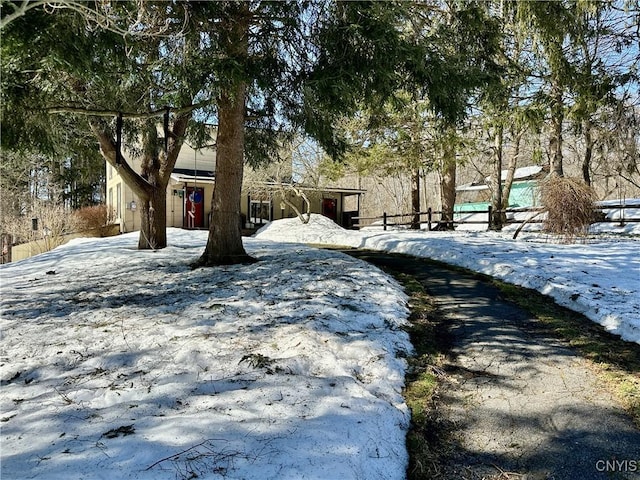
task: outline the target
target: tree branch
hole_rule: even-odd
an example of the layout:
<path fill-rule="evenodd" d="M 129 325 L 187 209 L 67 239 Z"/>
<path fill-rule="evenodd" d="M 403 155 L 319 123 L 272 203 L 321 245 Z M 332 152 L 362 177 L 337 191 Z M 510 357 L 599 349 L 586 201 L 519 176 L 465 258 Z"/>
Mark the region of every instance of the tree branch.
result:
<path fill-rule="evenodd" d="M 280 196 L 282 201 L 288 206 L 294 210 L 297 216 L 303 224 L 307 224 L 310 220 L 311 213 L 310 208 L 310 203 L 307 196 L 305 194 L 301 189 L 297 188 L 292 184 L 288 185 L 280 184 Z M 287 187 L 291 191 L 298 197 L 302 199 L 306 207 L 303 214 L 293 203 L 288 200 L 286 193 Z"/>
<path fill-rule="evenodd" d="M 154 37 L 164 37 L 173 36 L 183 33 L 188 21 L 188 10 L 184 9 L 184 16 L 182 28 L 179 32 L 169 32 L 171 24 L 167 21 L 158 20 L 146 7 L 143 0 L 136 0 L 136 6 L 135 13 L 130 15 L 126 19 L 130 25 L 127 29 L 118 27 L 110 14 L 110 3 L 106 3 L 93 9 L 86 1 L 78 0 L 60 0 L 56 1 L 46 0 L 23 0 L 19 2 L 2 2 L 4 8 L 11 7 L 14 11 L 6 15 L 0 20 L 0 30 L 23 15 L 28 11 L 41 6 L 46 12 L 51 14 L 57 10 L 67 9 L 78 13 L 85 19 L 88 27 L 108 30 L 123 36 Z"/>
<path fill-rule="evenodd" d="M 92 109 L 84 107 L 64 106 L 56 106 L 45 109 L 45 112 L 49 114 L 60 114 L 69 113 L 81 115 L 85 115 L 95 117 L 114 117 L 122 114 L 122 118 L 133 119 L 148 119 L 158 117 L 162 117 L 168 109 L 173 115 L 180 116 L 189 113 L 197 109 L 211 104 L 212 100 L 208 100 L 194 104 L 181 107 L 165 107 L 147 112 L 123 112 L 115 110 L 99 109 Z"/>
<path fill-rule="evenodd" d="M 149 198 L 153 190 L 153 186 L 151 185 L 143 178 L 125 161 L 118 164 L 116 161 L 116 146 L 110 134 L 105 131 L 95 119 L 90 119 L 89 124 L 92 131 L 98 139 L 102 154 L 106 161 L 117 169 L 125 182 L 134 192 L 139 198 Z"/>
<path fill-rule="evenodd" d="M 13 10 L 13 12 L 6 15 L 0 20 L 0 31 L 7 25 L 25 14 L 29 10 L 33 8 L 41 6 L 45 4 L 47 0 L 39 0 L 31 1 L 23 0 L 18 6 L 16 2 L 8 2 L 2 7 L 6 8 L 11 7 Z"/>
<path fill-rule="evenodd" d="M 190 112 L 188 112 L 177 117 L 174 122 L 173 128 L 169 131 L 168 148 L 166 160 L 164 167 L 160 170 L 160 175 L 163 179 L 168 177 L 173 170 L 183 143 L 188 124 L 191 117 Z"/>

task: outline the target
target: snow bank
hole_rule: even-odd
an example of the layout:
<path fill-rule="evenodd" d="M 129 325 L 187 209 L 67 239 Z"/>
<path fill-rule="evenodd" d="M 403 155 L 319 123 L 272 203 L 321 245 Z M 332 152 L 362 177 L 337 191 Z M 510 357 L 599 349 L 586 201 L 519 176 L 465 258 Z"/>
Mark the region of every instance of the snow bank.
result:
<path fill-rule="evenodd" d="M 297 217 L 273 221 L 261 228 L 253 237 L 263 240 L 271 240 L 281 242 L 316 244 L 326 244 L 348 246 L 357 246 L 359 237 L 359 232 L 351 230 L 347 230 L 343 228 L 330 219 L 320 214 L 311 214 L 310 219 L 308 223 L 304 223 Z"/>
<path fill-rule="evenodd" d="M 402 327 L 407 320 L 406 296 L 395 282 L 375 268 L 340 253 L 250 239 L 246 243 L 248 252 L 260 260 L 253 265 L 191 270 L 188 265 L 203 251 L 207 232 L 169 231 L 169 247 L 160 251 L 136 251 L 137 234 L 105 239 L 77 240 L 46 254 L 0 267 L 2 286 L 1 320 L 0 405 L 2 412 L 1 477 L 15 479 L 127 479 L 148 480 L 184 478 L 307 479 L 403 479 L 408 461 L 404 440 L 411 417 L 401 395 L 407 356 L 412 347 Z"/>

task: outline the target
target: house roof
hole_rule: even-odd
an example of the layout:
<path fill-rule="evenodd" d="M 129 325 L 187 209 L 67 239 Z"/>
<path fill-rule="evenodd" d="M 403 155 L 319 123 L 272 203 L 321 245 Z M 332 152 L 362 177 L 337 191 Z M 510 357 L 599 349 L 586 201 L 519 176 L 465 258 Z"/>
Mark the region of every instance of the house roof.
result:
<path fill-rule="evenodd" d="M 171 180 L 173 184 L 215 184 L 215 173 L 210 171 L 182 169 L 175 169 L 171 175 Z M 367 190 L 353 188 L 333 187 L 316 187 L 307 185 L 278 182 L 260 182 L 261 186 L 268 188 L 278 188 L 295 186 L 297 188 L 306 191 L 317 191 L 329 193 L 338 193 L 348 195 L 356 195 L 365 193 Z"/>
<path fill-rule="evenodd" d="M 489 189 L 489 186 L 487 184 L 473 183 L 467 183 L 469 184 L 464 184 L 457 187 L 456 186 L 456 191 L 480 191 Z"/>
<path fill-rule="evenodd" d="M 195 169 L 210 171 L 215 171 L 216 167 L 216 150 L 213 144 L 204 146 L 200 148 L 196 148 L 185 141 L 180 150 L 174 169 L 189 169 L 192 171 Z M 210 138 L 215 139 L 215 130 L 212 129 L 210 133 Z"/>
<path fill-rule="evenodd" d="M 533 166 L 522 167 L 516 169 L 514 175 L 514 180 L 523 180 L 532 179 L 539 175 L 544 169 L 544 166 L 535 165 Z M 507 176 L 507 170 L 502 170 L 501 175 L 502 181 L 506 180 Z"/>

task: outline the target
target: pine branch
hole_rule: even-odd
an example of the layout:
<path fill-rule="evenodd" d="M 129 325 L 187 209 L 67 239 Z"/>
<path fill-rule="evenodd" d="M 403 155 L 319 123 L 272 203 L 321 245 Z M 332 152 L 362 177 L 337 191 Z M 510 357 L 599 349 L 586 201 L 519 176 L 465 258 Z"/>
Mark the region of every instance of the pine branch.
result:
<path fill-rule="evenodd" d="M 45 112 L 49 114 L 60 114 L 69 113 L 97 117 L 115 117 L 122 113 L 122 118 L 133 119 L 147 119 L 157 117 L 162 117 L 168 109 L 172 113 L 177 116 L 183 115 L 197 109 L 212 104 L 210 100 L 209 100 L 181 107 L 165 107 L 147 112 L 123 112 L 115 110 L 101 109 L 93 109 L 84 107 L 66 106 L 56 106 L 47 108 Z"/>

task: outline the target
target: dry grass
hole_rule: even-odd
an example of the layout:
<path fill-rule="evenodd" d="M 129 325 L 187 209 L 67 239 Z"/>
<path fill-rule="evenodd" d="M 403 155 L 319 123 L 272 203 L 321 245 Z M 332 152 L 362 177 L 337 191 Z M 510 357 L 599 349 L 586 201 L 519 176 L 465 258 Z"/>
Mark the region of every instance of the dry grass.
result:
<path fill-rule="evenodd" d="M 441 414 L 438 409 L 438 393 L 446 376 L 442 368 L 446 361 L 451 339 L 444 319 L 437 309 L 432 298 L 428 295 L 420 281 L 410 275 L 392 272 L 403 285 L 410 297 L 411 313 L 410 317 L 411 325 L 408 330 L 417 355 L 408 359 L 409 368 L 407 372 L 404 397 L 412 413 L 412 424 L 407 436 L 407 444 L 410 455 L 410 463 L 407 474 L 409 480 L 429 478 L 442 478 L 442 466 L 451 449 L 450 440 L 452 426 Z"/>
<path fill-rule="evenodd" d="M 545 222 L 545 229 L 550 233 L 562 236 L 568 241 L 572 241 L 577 237 L 586 236 L 590 224 L 596 220 L 594 203 L 596 199 L 595 191 L 580 180 L 569 178 L 551 176 L 541 183 L 540 188 L 541 202 L 547 210 L 547 218 Z"/>

